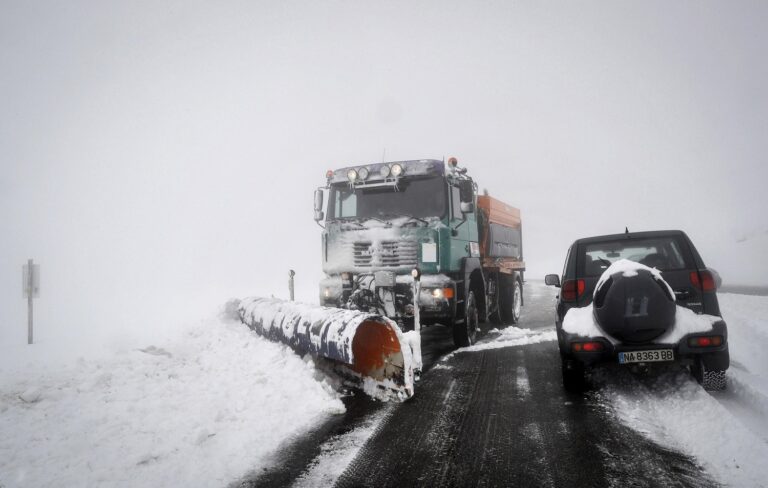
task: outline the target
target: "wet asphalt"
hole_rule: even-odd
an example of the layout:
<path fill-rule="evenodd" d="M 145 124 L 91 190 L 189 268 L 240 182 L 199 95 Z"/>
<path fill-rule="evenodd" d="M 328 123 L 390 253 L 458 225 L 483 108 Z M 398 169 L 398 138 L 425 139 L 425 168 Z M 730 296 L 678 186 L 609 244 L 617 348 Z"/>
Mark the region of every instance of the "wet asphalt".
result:
<path fill-rule="evenodd" d="M 693 460 L 685 455 L 662 447 L 619 423 L 592 393 L 576 395 L 565 392 L 561 383 L 559 356 L 555 341 L 456 354 L 444 360 L 453 349 L 450 330 L 439 325 L 423 330 L 422 342 L 425 371 L 412 399 L 392 408 L 337 481 L 337 487 L 439 486 L 644 487 L 696 487 L 717 486 Z M 235 486 L 290 486 L 311 464 L 326 441 L 350 431 L 386 406 L 358 393 L 345 399 L 346 413 L 335 417 L 301 438 L 288 440 L 275 456 L 273 466 L 252 474 Z M 519 328 L 552 329 L 554 322 L 554 290 L 536 282 L 525 285 L 525 306 Z M 495 334 L 489 332 L 484 340 L 492 340 Z"/>

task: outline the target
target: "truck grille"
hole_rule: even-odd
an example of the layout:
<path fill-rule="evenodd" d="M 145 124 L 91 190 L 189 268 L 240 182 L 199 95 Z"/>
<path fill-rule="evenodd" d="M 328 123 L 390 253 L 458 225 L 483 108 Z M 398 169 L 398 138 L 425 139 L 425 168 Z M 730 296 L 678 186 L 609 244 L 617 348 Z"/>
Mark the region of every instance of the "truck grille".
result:
<path fill-rule="evenodd" d="M 353 257 L 355 267 L 381 267 L 385 268 L 408 267 L 413 267 L 417 265 L 418 258 L 417 256 L 418 242 L 404 240 L 402 241 L 379 241 L 374 244 L 370 241 L 358 241 L 353 243 Z"/>

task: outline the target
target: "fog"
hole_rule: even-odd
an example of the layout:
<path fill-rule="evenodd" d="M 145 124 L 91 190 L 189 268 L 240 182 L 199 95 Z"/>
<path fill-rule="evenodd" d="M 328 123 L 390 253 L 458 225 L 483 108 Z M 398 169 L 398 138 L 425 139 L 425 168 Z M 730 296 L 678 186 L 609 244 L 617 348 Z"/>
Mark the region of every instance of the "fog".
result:
<path fill-rule="evenodd" d="M 23 344 L 26 339 L 26 301 L 22 298 L 21 267 L 29 257 L 41 264 L 41 295 L 35 300 L 37 337 L 44 342 L 95 335 L 107 337 L 159 329 L 212 313 L 226 298 L 256 294 L 287 295 L 287 269 L 296 269 L 299 300 L 316 301 L 320 266 L 320 229 L 312 220 L 312 194 L 329 168 L 383 160 L 457 157 L 483 189 L 522 210 L 528 279 L 561 270 L 567 248 L 575 238 L 604 233 L 676 228 L 688 232 L 708 265 L 718 269 L 725 283 L 768 284 L 768 199 L 765 195 L 768 146 L 768 5 L 764 2 L 482 2 L 29 2 L 0 2 L 0 343 Z"/>

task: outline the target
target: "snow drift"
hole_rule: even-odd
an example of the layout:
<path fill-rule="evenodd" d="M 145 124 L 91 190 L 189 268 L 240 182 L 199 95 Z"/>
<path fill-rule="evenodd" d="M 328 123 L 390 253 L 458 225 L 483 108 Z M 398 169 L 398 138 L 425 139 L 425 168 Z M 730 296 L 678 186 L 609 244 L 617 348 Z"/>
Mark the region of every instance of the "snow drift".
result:
<path fill-rule="evenodd" d="M 266 462 L 268 455 L 290 436 L 299 434 L 328 416 L 345 411 L 333 384 L 308 359 L 304 360 L 286 347 L 260 338 L 238 323 L 209 320 L 183 332 L 174 342 L 112 352 L 112 356 L 99 355 L 61 364 L 44 359 L 62 344 L 36 345 L 17 354 L 3 354 L 0 358 L 0 485 L 6 488 L 34 486 L 223 486 Z"/>

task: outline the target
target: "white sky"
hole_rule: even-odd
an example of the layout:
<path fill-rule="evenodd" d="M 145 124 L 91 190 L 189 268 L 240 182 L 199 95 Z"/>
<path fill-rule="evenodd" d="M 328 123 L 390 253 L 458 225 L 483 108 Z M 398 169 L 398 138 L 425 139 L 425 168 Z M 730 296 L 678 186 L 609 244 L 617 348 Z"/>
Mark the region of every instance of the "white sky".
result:
<path fill-rule="evenodd" d="M 531 278 L 560 271 L 567 247 L 576 237 L 624 231 L 681 228 L 693 238 L 703 256 L 730 283 L 768 284 L 768 199 L 765 195 L 768 146 L 768 3 L 764 2 L 312 2 L 37 2 L 0 0 L 0 342 L 24 342 L 26 303 L 21 297 L 21 266 L 30 256 L 42 265 L 42 296 L 37 302 L 39 337 L 51 340 L 93 331 L 140 330 L 199 315 L 229 297 L 256 293 L 285 295 L 288 268 L 297 269 L 300 300 L 315 301 L 320 268 L 319 229 L 312 220 L 312 193 L 330 167 L 387 159 L 456 157 L 491 194 L 523 209 L 525 257 Z"/>

